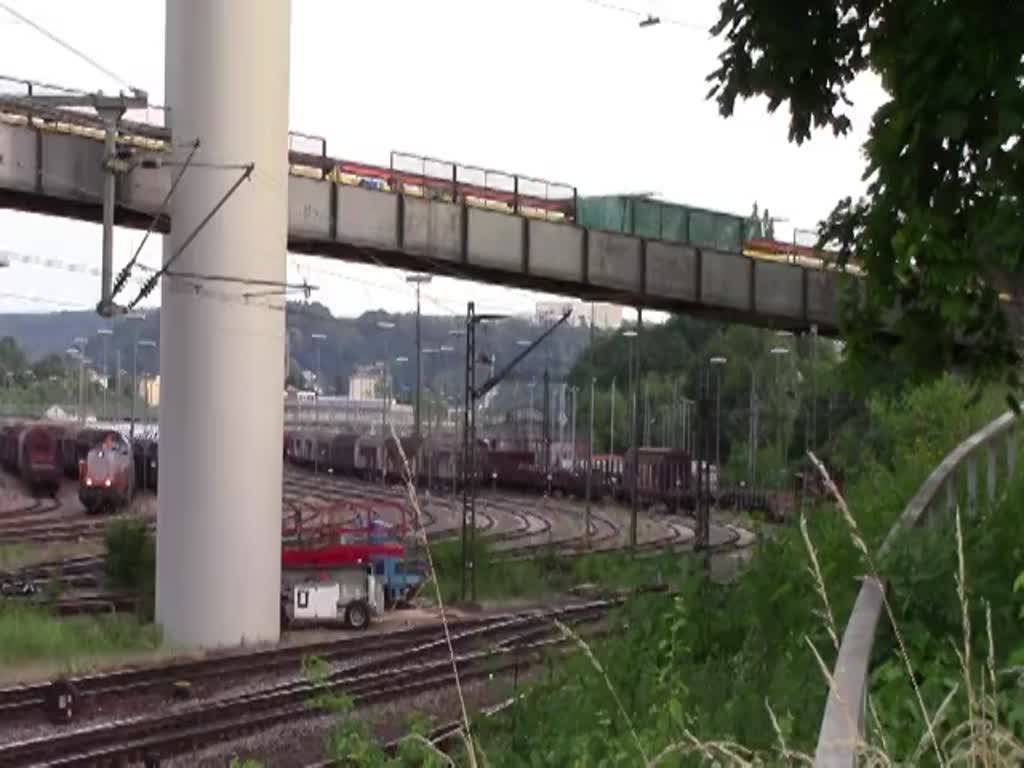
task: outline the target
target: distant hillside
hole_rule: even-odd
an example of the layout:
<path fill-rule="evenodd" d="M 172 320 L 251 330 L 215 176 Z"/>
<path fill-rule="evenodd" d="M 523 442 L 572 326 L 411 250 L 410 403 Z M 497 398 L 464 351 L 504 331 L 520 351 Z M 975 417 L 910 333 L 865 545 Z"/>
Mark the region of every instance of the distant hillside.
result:
<path fill-rule="evenodd" d="M 80 336 L 91 337 L 106 323 L 93 311 L 65 311 L 53 313 L 0 314 L 0 338 L 8 336 L 13 337 L 28 357 L 33 361 L 52 353 L 63 353 L 73 342 L 74 338 Z"/>
<path fill-rule="evenodd" d="M 371 312 L 356 318 L 335 318 L 322 304 L 290 304 L 287 319 L 292 378 L 303 370 L 316 371 L 317 360 L 315 334 L 326 334 L 320 352 L 323 380 L 328 391 L 347 393 L 348 377 L 357 365 L 389 360 L 398 397 L 409 397 L 415 388 L 415 315 Z M 95 368 L 102 369 L 103 338 L 95 332 L 106 323 L 93 312 L 65 312 L 45 314 L 0 315 L 0 337 L 12 336 L 33 361 L 52 352 L 63 353 L 79 335 L 90 339 L 86 351 Z M 423 364 L 424 383 L 439 392 L 462 394 L 464 386 L 464 338 L 449 332 L 465 330 L 464 317 L 423 315 L 421 324 L 422 348 L 434 350 L 452 346 L 453 350 L 425 354 Z M 565 326 L 561 328 L 519 368 L 520 377 L 540 376 L 547 365 L 555 378 L 565 378 L 588 342 L 589 330 Z M 522 319 L 513 318 L 482 326 L 478 336 L 478 352 L 496 355 L 499 368 L 522 350 L 517 341 L 535 339 L 544 327 Z M 153 312 L 141 321 L 119 319 L 113 323 L 114 334 L 109 340 L 110 370 L 114 368 L 117 350 L 121 352 L 121 367 L 129 371 L 134 337 L 159 340 L 159 312 Z M 158 355 L 146 350 L 139 355 L 139 370 L 152 371 L 158 369 Z M 394 324 L 394 328 L 381 328 L 379 323 Z M 409 359 L 405 364 L 395 361 L 401 356 Z"/>

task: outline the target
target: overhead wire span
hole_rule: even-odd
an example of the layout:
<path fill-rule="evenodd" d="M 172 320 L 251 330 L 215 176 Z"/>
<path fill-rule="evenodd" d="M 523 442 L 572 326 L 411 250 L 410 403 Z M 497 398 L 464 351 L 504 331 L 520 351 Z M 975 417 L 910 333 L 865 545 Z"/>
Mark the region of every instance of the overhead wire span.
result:
<path fill-rule="evenodd" d="M 404 278 L 400 275 L 394 275 L 403 282 L 392 285 L 366 280 L 356 276 L 328 269 L 321 266 L 304 263 L 295 266 L 300 275 L 306 272 L 313 274 L 359 284 L 371 288 L 387 291 L 407 297 L 411 299 L 415 296 L 415 288 L 404 282 Z M 422 298 L 438 307 L 448 314 L 459 315 L 465 310 L 455 308 L 431 296 L 428 291 L 422 291 Z M 385 270 L 390 274 L 397 272 L 399 268 L 376 264 L 370 264 L 371 267 Z M 322 258 L 301 254 L 301 258 L 323 260 Z"/>
<path fill-rule="evenodd" d="M 122 85 L 127 86 L 130 90 L 137 91 L 142 90 L 133 86 L 124 78 L 98 62 L 93 58 L 47 29 L 37 22 L 11 7 L 8 3 L 0 1 L 0 8 L 23 23 L 32 28 L 37 32 L 84 61 L 109 78 Z"/>
<path fill-rule="evenodd" d="M 101 276 L 101 270 L 97 267 L 81 262 L 68 261 L 53 257 L 47 257 L 7 250 L 0 250 L 0 255 L 8 257 L 10 261 L 34 267 L 56 269 L 75 274 L 84 274 L 97 277 Z M 136 277 L 135 279 L 140 285 L 146 282 L 144 278 Z M 150 268 L 140 265 L 142 269 Z"/>
<path fill-rule="evenodd" d="M 79 303 L 74 303 L 48 297 L 41 297 L 17 292 L 5 291 L 0 291 L 0 298 L 6 298 L 38 304 L 78 310 L 92 310 L 95 306 Z"/>

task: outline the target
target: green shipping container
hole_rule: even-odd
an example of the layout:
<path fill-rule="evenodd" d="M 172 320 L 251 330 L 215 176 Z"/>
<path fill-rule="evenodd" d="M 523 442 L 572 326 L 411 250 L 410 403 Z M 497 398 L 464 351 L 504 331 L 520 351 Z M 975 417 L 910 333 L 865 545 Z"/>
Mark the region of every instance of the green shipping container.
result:
<path fill-rule="evenodd" d="M 620 196 L 580 197 L 577 206 L 577 222 L 585 228 L 628 234 L 646 238 L 690 244 L 697 247 L 714 249 L 729 252 L 741 252 L 745 220 L 740 216 L 643 198 Z"/>

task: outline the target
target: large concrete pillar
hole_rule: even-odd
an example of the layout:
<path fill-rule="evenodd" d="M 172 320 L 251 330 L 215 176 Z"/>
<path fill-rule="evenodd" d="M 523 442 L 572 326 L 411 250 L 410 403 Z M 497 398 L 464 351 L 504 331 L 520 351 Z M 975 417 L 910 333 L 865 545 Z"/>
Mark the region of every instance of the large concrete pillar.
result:
<path fill-rule="evenodd" d="M 156 615 L 168 643 L 186 647 L 208 647 L 277 640 L 279 629 L 284 313 L 243 299 L 252 286 L 171 277 L 163 279 L 160 346 L 162 385 L 157 553 Z M 172 271 L 278 281 L 286 277 L 287 213 L 287 154 L 290 0 L 166 0 L 166 98 L 177 160 L 185 159 L 190 141 L 201 140 L 195 161 L 208 164 L 255 164 L 255 170 L 175 262 Z M 238 169 L 193 167 L 187 171 L 171 202 L 172 233 L 163 240 L 165 264 L 239 177 Z"/>

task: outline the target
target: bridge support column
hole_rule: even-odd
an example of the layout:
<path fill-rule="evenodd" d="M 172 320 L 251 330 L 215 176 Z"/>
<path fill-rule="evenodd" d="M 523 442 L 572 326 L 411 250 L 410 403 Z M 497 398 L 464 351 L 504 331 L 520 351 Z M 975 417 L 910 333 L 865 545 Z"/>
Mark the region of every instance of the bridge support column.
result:
<path fill-rule="evenodd" d="M 290 0 L 168 0 L 166 12 L 166 100 L 177 160 L 184 160 L 194 139 L 201 144 L 171 202 L 172 233 L 164 240 L 164 263 L 176 259 L 162 286 L 161 331 L 160 485 L 158 517 L 156 615 L 168 643 L 186 647 L 211 647 L 277 640 L 279 633 L 284 346 L 285 314 L 262 298 L 246 301 L 249 285 L 181 276 L 186 273 L 283 282 L 286 272 L 288 170 L 287 159 Z M 244 171 L 238 167 L 251 162 L 255 170 L 205 226 L 200 225 Z M 198 227 L 199 235 L 175 258 L 176 254 Z"/>

